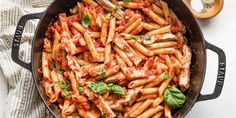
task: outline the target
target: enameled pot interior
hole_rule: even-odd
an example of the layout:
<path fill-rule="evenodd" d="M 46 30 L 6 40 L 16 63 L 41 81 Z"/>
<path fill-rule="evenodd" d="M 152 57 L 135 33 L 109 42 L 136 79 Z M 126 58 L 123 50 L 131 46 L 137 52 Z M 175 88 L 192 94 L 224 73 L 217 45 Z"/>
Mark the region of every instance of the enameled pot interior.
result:
<path fill-rule="evenodd" d="M 186 34 L 186 36 L 188 40 L 188 44 L 190 47 L 192 51 L 193 55 L 191 65 L 191 84 L 190 88 L 186 93 L 188 98 L 186 102 L 182 108 L 181 109 L 177 109 L 174 113 L 174 117 L 185 116 L 187 113 L 191 108 L 196 101 L 198 96 L 201 89 L 204 78 L 205 72 L 206 55 L 205 44 L 203 36 L 201 31 L 196 21 L 191 13 L 181 0 L 165 0 L 168 4 L 170 8 L 174 11 L 179 18 L 183 22 L 187 29 Z M 59 108 L 54 105 L 49 103 L 43 87 L 42 84 L 42 74 L 38 72 L 38 68 L 40 67 L 41 58 L 41 54 L 43 46 L 43 40 L 48 26 L 53 19 L 56 19 L 56 17 L 60 12 L 65 11 L 68 13 L 68 8 L 70 8 L 76 5 L 77 0 L 55 0 L 48 8 L 45 12 L 40 21 L 36 30 L 34 39 L 33 44 L 32 59 L 32 63 L 33 70 L 32 72 L 35 80 L 36 86 L 36 87 L 41 95 L 43 100 L 53 113 L 56 117 L 61 117 L 61 113 L 59 112 Z"/>

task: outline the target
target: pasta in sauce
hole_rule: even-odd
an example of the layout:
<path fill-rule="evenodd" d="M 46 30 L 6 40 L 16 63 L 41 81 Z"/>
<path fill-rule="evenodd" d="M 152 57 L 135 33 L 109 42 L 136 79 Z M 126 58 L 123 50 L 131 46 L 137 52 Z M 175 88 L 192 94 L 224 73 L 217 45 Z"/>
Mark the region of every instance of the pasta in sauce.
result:
<path fill-rule="evenodd" d="M 96 118 L 101 117 L 112 118 L 116 117 L 121 118 L 146 118 L 150 117 L 155 118 L 163 117 L 167 118 L 171 118 L 171 111 L 177 107 L 181 107 L 184 103 L 186 99 L 182 92 L 186 91 L 189 87 L 190 75 L 191 51 L 185 42 L 187 41 L 184 35 L 185 31 L 185 27 L 164 1 L 148 0 L 126 0 L 122 1 L 110 0 L 83 0 L 70 10 L 71 14 L 70 16 L 65 13 L 60 13 L 57 20 L 49 25 L 44 42 L 44 47 L 42 53 L 42 61 L 43 83 L 46 94 L 50 102 L 57 105 L 61 110 L 62 117 L 67 118 L 75 118 L 79 117 L 90 118 Z M 179 94 L 177 98 L 168 93 L 174 92 Z M 171 103 L 177 99 L 181 99 L 175 103 Z"/>

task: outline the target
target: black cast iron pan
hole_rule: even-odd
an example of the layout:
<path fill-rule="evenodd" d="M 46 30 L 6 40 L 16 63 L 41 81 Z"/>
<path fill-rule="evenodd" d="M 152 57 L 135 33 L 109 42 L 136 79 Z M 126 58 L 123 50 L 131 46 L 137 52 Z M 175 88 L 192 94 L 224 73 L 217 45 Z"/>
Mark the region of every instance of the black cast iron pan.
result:
<path fill-rule="evenodd" d="M 226 63 L 226 59 L 225 54 L 223 50 L 205 41 L 201 30 L 194 17 L 190 11 L 183 2 L 182 0 L 165 0 L 169 6 L 176 14 L 187 28 L 186 36 L 188 40 L 188 44 L 192 50 L 193 54 L 191 65 L 191 84 L 190 88 L 186 93 L 188 98 L 182 108 L 178 109 L 174 112 L 173 117 L 184 117 L 189 111 L 196 102 L 201 101 L 209 100 L 217 98 L 221 93 L 225 77 Z M 45 36 L 45 33 L 49 24 L 59 13 L 63 11 L 69 13 L 68 9 L 76 5 L 77 0 L 54 0 L 49 6 L 43 13 L 30 14 L 22 16 L 17 25 L 16 31 L 14 37 L 12 47 L 12 57 L 13 61 L 32 72 L 33 80 L 38 91 L 42 99 L 46 106 L 52 114 L 53 116 L 58 117 L 62 117 L 58 107 L 52 104 L 50 104 L 46 95 L 43 87 L 41 82 L 42 78 L 42 74 L 37 71 L 40 66 L 41 55 L 41 51 L 43 48 L 43 40 Z M 214 92 L 210 94 L 204 95 L 200 94 L 204 79 L 206 68 L 206 49 L 213 51 L 218 54 L 218 73 L 215 86 Z M 27 63 L 19 59 L 19 49 L 22 35 L 24 28 L 26 22 L 32 19 L 40 19 L 36 30 L 34 36 L 32 43 L 31 58 L 31 62 Z M 213 79 L 212 77 L 208 79 Z"/>

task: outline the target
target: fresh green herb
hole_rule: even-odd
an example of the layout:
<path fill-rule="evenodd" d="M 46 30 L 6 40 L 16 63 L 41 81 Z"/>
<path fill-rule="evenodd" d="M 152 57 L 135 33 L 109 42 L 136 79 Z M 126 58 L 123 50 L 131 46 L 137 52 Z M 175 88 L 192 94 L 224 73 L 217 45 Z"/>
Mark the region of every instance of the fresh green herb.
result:
<path fill-rule="evenodd" d="M 103 69 L 98 73 L 101 77 L 102 75 L 102 79 L 105 78 L 106 72 L 106 71 L 107 70 Z"/>
<path fill-rule="evenodd" d="M 170 74 L 169 73 L 165 73 L 165 75 L 163 77 L 164 80 L 166 80 L 170 78 Z"/>
<path fill-rule="evenodd" d="M 135 39 L 135 36 L 131 36 L 130 39 L 133 40 Z"/>
<path fill-rule="evenodd" d="M 76 87 L 79 91 L 80 93 L 84 93 L 84 88 L 77 85 Z"/>
<path fill-rule="evenodd" d="M 69 99 L 71 96 L 67 89 L 67 88 L 71 85 L 67 83 L 63 80 L 61 80 L 60 83 L 60 87 L 63 92 L 64 94 L 65 92 L 65 94 Z"/>
<path fill-rule="evenodd" d="M 123 0 L 125 3 L 130 2 L 130 0 Z"/>
<path fill-rule="evenodd" d="M 122 10 L 124 8 L 121 6 L 117 6 L 116 5 L 115 10 Z"/>
<path fill-rule="evenodd" d="M 64 74 L 64 70 L 60 70 L 59 72 L 62 76 Z"/>
<path fill-rule="evenodd" d="M 101 118 L 105 118 L 105 114 L 102 110 L 101 113 Z"/>
<path fill-rule="evenodd" d="M 118 85 L 113 85 L 115 84 L 111 83 L 109 84 L 108 85 L 108 86 L 112 92 L 119 94 L 125 95 L 125 93 L 122 87 Z"/>
<path fill-rule="evenodd" d="M 88 27 L 92 19 L 91 16 L 90 16 L 86 13 L 84 13 L 82 17 L 82 24 L 85 28 L 89 28 Z"/>
<path fill-rule="evenodd" d="M 185 95 L 178 89 L 175 87 L 169 86 L 165 91 L 163 97 L 164 95 L 164 101 L 171 107 L 177 107 L 175 108 L 183 107 L 181 106 L 185 103 L 186 99 Z"/>
<path fill-rule="evenodd" d="M 103 94 L 109 91 L 112 91 L 114 93 L 125 95 L 125 93 L 122 87 L 118 85 L 116 85 L 112 83 L 111 83 L 107 85 L 106 83 L 99 81 L 95 82 L 90 82 L 87 84 L 88 86 L 93 92 Z"/>
<path fill-rule="evenodd" d="M 93 92 L 103 94 L 109 91 L 109 88 L 106 83 L 99 81 L 95 82 L 90 82 L 87 84 L 88 86 Z"/>

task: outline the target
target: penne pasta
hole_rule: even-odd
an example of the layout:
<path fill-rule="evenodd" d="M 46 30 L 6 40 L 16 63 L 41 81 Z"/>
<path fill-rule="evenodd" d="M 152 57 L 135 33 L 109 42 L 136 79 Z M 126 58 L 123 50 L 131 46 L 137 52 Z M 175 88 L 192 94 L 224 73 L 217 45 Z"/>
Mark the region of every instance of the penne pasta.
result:
<path fill-rule="evenodd" d="M 187 37 L 185 37 L 185 27 L 180 20 L 168 6 L 167 2 L 160 0 L 131 0 L 118 1 L 114 0 L 83 0 L 77 2 L 76 6 L 71 6 L 68 13 L 64 12 L 59 13 L 55 22 L 49 23 L 43 42 L 43 45 L 40 69 L 42 68 L 42 83 L 49 103 L 59 108 L 62 118 L 73 118 L 77 117 L 90 118 L 97 118 L 101 117 L 112 118 L 172 118 L 171 114 L 172 110 L 177 110 L 185 103 L 186 97 L 181 92 L 187 91 L 190 86 L 190 76 L 191 72 L 190 67 L 192 55 L 191 49 L 187 45 Z M 170 93 L 175 101 L 168 99 Z M 175 89 L 180 97 L 174 95 Z M 181 104 L 176 106 L 175 104 Z"/>
<path fill-rule="evenodd" d="M 170 30 L 170 25 L 167 26 L 154 30 L 151 31 L 145 34 L 148 36 L 161 34 L 168 33 L 172 32 Z"/>
<path fill-rule="evenodd" d="M 163 111 L 163 107 L 161 106 L 156 106 L 158 107 L 151 108 L 146 111 L 136 118 L 147 118 L 155 114 L 156 113 L 161 111 L 162 109 Z"/>
<path fill-rule="evenodd" d="M 137 117 L 139 115 L 145 110 L 150 106 L 148 105 L 151 105 L 153 101 L 152 99 L 148 99 L 144 102 L 143 103 L 143 104 L 139 106 L 136 110 L 132 111 L 134 112 L 130 114 L 130 117 Z"/>
<path fill-rule="evenodd" d="M 130 68 L 131 66 L 132 68 L 133 64 L 132 62 L 126 54 L 116 46 L 113 46 L 113 48 L 119 56 L 123 58 L 123 59 Z"/>
<path fill-rule="evenodd" d="M 84 35 L 86 43 L 87 43 L 88 47 L 88 48 L 90 51 L 94 59 L 95 60 L 99 60 L 99 57 L 97 52 L 93 43 L 89 32 L 86 32 Z"/>
<path fill-rule="evenodd" d="M 134 40 L 130 40 L 126 42 L 128 42 L 128 43 L 139 51 L 146 56 L 152 56 L 155 54 L 153 52 L 147 49 L 143 46 Z"/>
<path fill-rule="evenodd" d="M 164 25 L 168 25 L 168 22 L 166 21 L 158 15 L 154 13 L 151 9 L 147 8 L 144 8 L 142 9 L 145 14 L 147 15 L 154 21 L 162 26 Z"/>

